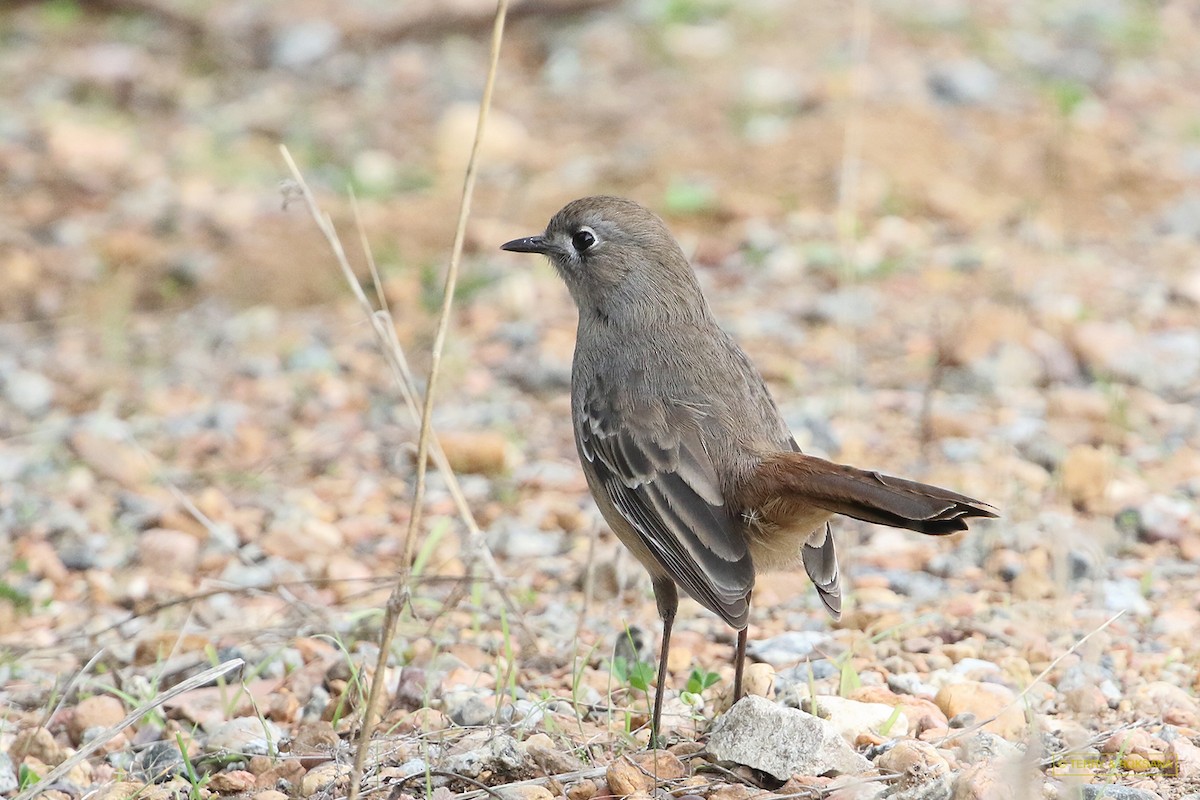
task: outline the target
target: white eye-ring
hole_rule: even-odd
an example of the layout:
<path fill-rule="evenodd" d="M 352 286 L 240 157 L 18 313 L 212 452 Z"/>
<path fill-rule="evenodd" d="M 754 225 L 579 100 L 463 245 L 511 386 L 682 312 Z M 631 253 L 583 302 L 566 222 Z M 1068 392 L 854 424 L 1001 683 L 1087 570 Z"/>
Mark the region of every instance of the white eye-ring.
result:
<path fill-rule="evenodd" d="M 582 226 L 571 235 L 571 242 L 573 247 L 577 253 L 583 253 L 593 247 L 597 243 L 597 238 L 594 232 L 590 227 Z"/>

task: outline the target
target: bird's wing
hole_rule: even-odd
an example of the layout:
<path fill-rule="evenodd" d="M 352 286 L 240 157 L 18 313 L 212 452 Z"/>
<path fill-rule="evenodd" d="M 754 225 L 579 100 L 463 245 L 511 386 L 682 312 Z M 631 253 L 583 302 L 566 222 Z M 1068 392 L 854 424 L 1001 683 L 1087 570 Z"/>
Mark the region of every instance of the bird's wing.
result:
<path fill-rule="evenodd" d="M 575 430 L 580 453 L 615 507 L 661 566 L 687 593 L 738 630 L 747 626 L 749 597 L 755 578 L 748 548 L 733 512 L 724 503 L 718 474 L 700 436 L 697 416 L 703 414 L 693 405 L 662 403 L 618 413 L 611 399 L 598 392 L 584 399 L 577 411 Z"/>

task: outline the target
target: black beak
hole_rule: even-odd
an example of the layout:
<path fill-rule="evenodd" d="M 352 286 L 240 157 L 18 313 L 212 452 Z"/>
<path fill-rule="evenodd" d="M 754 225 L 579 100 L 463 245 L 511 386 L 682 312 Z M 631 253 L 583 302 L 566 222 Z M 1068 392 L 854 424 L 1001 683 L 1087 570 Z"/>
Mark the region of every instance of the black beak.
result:
<path fill-rule="evenodd" d="M 501 245 L 501 249 L 513 252 L 546 254 L 549 249 L 549 244 L 544 236 L 538 235 L 513 240 Z"/>

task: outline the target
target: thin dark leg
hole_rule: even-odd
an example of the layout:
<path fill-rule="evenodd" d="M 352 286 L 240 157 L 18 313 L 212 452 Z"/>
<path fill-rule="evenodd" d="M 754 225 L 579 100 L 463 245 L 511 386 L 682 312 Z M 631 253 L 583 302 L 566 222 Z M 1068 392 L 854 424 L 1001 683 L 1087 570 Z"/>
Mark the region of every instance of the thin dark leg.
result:
<path fill-rule="evenodd" d="M 744 666 L 748 635 L 748 627 L 738 631 L 737 641 L 734 658 L 735 673 L 733 702 L 736 703 L 742 696 Z"/>
<path fill-rule="evenodd" d="M 665 694 L 665 683 L 672 628 L 678 605 L 678 593 L 674 582 L 668 578 L 656 578 L 653 582 L 653 588 L 660 616 L 663 622 L 663 634 L 656 685 L 656 689 L 651 726 L 651 748 L 658 748 L 662 707 Z"/>
<path fill-rule="evenodd" d="M 739 631 L 737 641 L 734 658 L 735 673 L 733 703 L 737 703 L 742 697 L 744 668 L 748 637 L 748 623 L 746 628 Z M 746 598 L 749 605 L 750 595 Z"/>

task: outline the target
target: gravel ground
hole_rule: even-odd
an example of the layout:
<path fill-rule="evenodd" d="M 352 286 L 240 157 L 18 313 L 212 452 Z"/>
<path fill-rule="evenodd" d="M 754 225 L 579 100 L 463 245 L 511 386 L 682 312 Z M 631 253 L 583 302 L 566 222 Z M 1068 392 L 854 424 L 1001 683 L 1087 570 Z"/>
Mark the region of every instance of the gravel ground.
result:
<path fill-rule="evenodd" d="M 729 3 L 635 1 L 511 20 L 434 424 L 502 580 L 494 580 L 471 545 L 444 475 L 431 474 L 412 596 L 389 661 L 387 710 L 374 738 L 366 785 L 374 796 L 602 800 L 612 797 L 1165 798 L 1200 796 L 1200 61 L 1200 16 L 1192 3 Z M 417 426 L 303 205 L 280 194 L 279 141 L 289 146 L 348 241 L 357 241 L 344 187 L 354 188 L 397 334 L 418 376 L 426 373 L 440 283 L 485 64 L 489 5 L 464 2 L 457 17 L 440 6 L 302 3 L 79 3 L 18 3 L 0 13 L 0 289 L 0 794 L 9 797 L 91 747 L 42 797 L 343 796 L 384 606 L 405 550 Z M 666 706 L 668 750 L 648 750 L 646 679 L 660 633 L 647 578 L 600 521 L 574 459 L 567 395 L 575 312 L 551 269 L 497 252 L 499 242 L 536 232 L 566 199 L 602 191 L 632 196 L 663 213 L 692 257 L 716 313 L 758 363 L 805 451 L 954 488 L 997 505 L 1003 518 L 943 539 L 840 522 L 846 614 L 830 624 L 809 584 L 791 574 L 762 576 L 755 593 L 750 697 L 730 712 L 732 632 L 688 600 L 677 621 Z M 107 740 L 109 726 L 207 669 L 237 658 L 245 665 L 218 682 L 176 693 Z"/>

